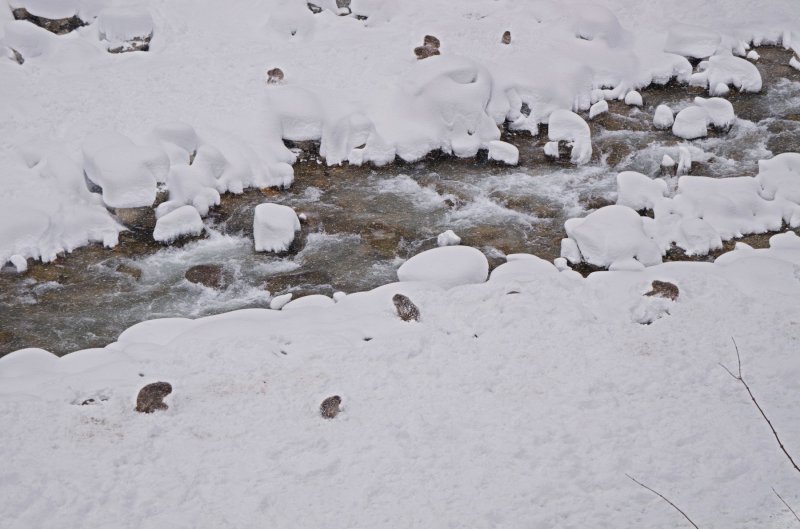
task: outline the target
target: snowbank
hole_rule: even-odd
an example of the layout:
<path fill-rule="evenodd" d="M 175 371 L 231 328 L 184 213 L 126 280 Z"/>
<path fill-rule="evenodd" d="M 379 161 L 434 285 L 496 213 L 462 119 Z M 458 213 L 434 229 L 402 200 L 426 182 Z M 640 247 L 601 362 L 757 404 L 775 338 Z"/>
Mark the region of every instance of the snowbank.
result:
<path fill-rule="evenodd" d="M 485 256 L 477 249 L 466 246 L 445 246 L 425 251 L 414 256 L 402 265 L 397 272 L 399 280 L 405 282 L 427 282 L 435 284 L 443 288 L 450 288 L 460 285 L 485 282 L 488 276 L 488 262 Z"/>
<path fill-rule="evenodd" d="M 278 204 L 266 203 L 256 206 L 254 213 L 254 239 L 256 251 L 279 252 L 286 252 L 294 240 L 296 232 L 301 230 L 300 220 L 294 210 L 290 207 Z"/>

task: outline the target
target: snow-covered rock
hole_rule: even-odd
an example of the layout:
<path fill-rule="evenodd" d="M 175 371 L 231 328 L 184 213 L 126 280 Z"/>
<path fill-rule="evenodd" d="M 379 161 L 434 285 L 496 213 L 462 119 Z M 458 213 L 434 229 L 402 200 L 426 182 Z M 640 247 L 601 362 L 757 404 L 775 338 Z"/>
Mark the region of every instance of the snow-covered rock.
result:
<path fill-rule="evenodd" d="M 661 251 L 658 246 L 646 233 L 643 226 L 643 219 L 632 209 L 625 206 L 613 205 L 598 209 L 584 218 L 569 219 L 564 225 L 568 238 L 575 242 L 584 261 L 594 266 L 609 267 L 621 261 L 633 258 L 647 267 L 661 262 Z M 570 252 L 561 256 L 570 260 Z"/>
<path fill-rule="evenodd" d="M 204 229 L 204 225 L 200 215 L 197 209 L 190 205 L 184 205 L 158 218 L 153 234 L 154 240 L 165 243 L 169 243 L 181 237 L 188 236 L 196 236 L 201 234 Z"/>
<path fill-rule="evenodd" d="M 666 129 L 671 128 L 674 122 L 674 117 L 672 109 L 668 106 L 664 104 L 660 104 L 656 108 L 653 121 L 654 126 L 659 129 Z"/>
<path fill-rule="evenodd" d="M 661 164 L 660 164 L 662 168 L 670 169 L 674 167 L 675 167 L 676 163 L 674 159 L 670 156 L 668 154 L 664 154 L 662 158 Z"/>
<path fill-rule="evenodd" d="M 699 59 L 706 58 L 714 54 L 720 45 L 722 39 L 720 34 L 707 28 L 688 24 L 672 24 L 668 32 L 664 50 L 666 52 Z"/>
<path fill-rule="evenodd" d="M 637 91 L 633 90 L 628 92 L 625 96 L 624 101 L 626 105 L 635 106 L 641 107 L 643 104 L 643 100 L 641 94 Z"/>
<path fill-rule="evenodd" d="M 454 230 L 447 230 L 437 236 L 437 245 L 441 247 L 442 246 L 448 246 L 459 245 L 461 242 L 461 238 L 452 231 Z"/>
<path fill-rule="evenodd" d="M 488 158 L 491 160 L 500 161 L 507 165 L 517 165 L 519 158 L 519 151 L 516 146 L 499 140 L 493 140 L 488 143 Z"/>
<path fill-rule="evenodd" d="M 760 160 L 758 164 L 758 174 L 755 178 L 761 187 L 761 194 L 766 200 L 784 199 L 796 204 L 800 204 L 800 153 L 783 153 L 767 160 Z"/>
<path fill-rule="evenodd" d="M 557 141 L 552 141 L 550 142 L 546 142 L 543 149 L 545 156 L 552 158 L 558 159 L 560 156 L 559 149 L 559 145 Z"/>
<path fill-rule="evenodd" d="M 405 282 L 415 281 L 432 283 L 445 288 L 450 288 L 460 285 L 485 282 L 488 276 L 489 269 L 487 260 L 483 253 L 474 248 L 466 246 L 446 246 L 428 250 L 414 256 L 400 266 L 397 272 L 399 280 Z"/>
<path fill-rule="evenodd" d="M 295 238 L 295 233 L 301 229 L 301 225 L 296 213 L 291 207 L 270 203 L 256 205 L 254 216 L 254 239 L 256 251 L 279 252 L 287 251 Z"/>
<path fill-rule="evenodd" d="M 744 59 L 730 55 L 714 55 L 703 64 L 704 70 L 692 75 L 691 84 L 708 87 L 711 96 L 725 95 L 717 92 L 720 85 L 730 85 L 742 92 L 760 92 L 762 85 L 762 78 L 756 66 Z"/>
<path fill-rule="evenodd" d="M 53 44 L 53 39 L 57 38 L 50 32 L 25 21 L 20 20 L 9 22 L 3 28 L 4 34 L 0 40 L 1 44 L 18 53 L 23 61 L 33 58 L 41 56 L 49 52 Z"/>
<path fill-rule="evenodd" d="M 595 103 L 590 107 L 589 114 L 589 119 L 592 119 L 597 116 L 604 113 L 608 112 L 609 109 L 607 101 L 602 100 Z"/>
<path fill-rule="evenodd" d="M 274 297 L 270 302 L 269 308 L 273 310 L 280 310 L 287 304 L 291 301 L 293 297 L 293 293 L 289 293 Z"/>
<path fill-rule="evenodd" d="M 140 51 L 148 51 L 154 28 L 153 20 L 148 11 L 140 8 L 120 7 L 111 7 L 102 10 L 97 19 L 98 32 L 100 39 L 106 41 L 108 50 L 113 52 Z"/>
<path fill-rule="evenodd" d="M 556 110 L 549 116 L 548 129 L 548 136 L 551 142 L 565 141 L 572 147 L 571 158 L 571 162 L 578 165 L 581 165 L 589 162 L 592 154 L 591 133 L 590 129 L 585 120 L 575 113 L 567 110 Z M 553 155 L 546 150 L 546 154 Z"/>
<path fill-rule="evenodd" d="M 15 254 L 10 257 L 8 261 L 13 265 L 17 273 L 21 273 L 26 272 L 28 268 L 27 259 L 19 254 Z"/>
<path fill-rule="evenodd" d="M 697 106 L 691 106 L 682 110 L 678 113 L 672 126 L 672 133 L 677 136 L 689 140 L 704 137 L 708 134 L 707 128 L 709 116 L 706 110 Z"/>
<path fill-rule="evenodd" d="M 626 206 L 635 210 L 649 209 L 653 209 L 655 205 L 667 192 L 667 185 L 665 181 L 661 179 L 652 179 L 645 175 L 634 171 L 625 171 L 617 174 L 617 194 L 618 192 L 617 205 Z"/>
<path fill-rule="evenodd" d="M 694 102 L 695 105 L 705 110 L 707 114 L 708 124 L 718 129 L 728 130 L 734 123 L 736 118 L 732 104 L 728 100 L 718 97 L 707 98 L 695 97 Z"/>
<path fill-rule="evenodd" d="M 789 61 L 789 65 L 793 68 L 799 71 L 800 71 L 800 61 L 796 56 L 792 56 Z"/>
<path fill-rule="evenodd" d="M 747 53 L 746 57 L 751 60 L 756 61 L 760 60 L 760 56 L 756 50 L 751 50 Z"/>
<path fill-rule="evenodd" d="M 216 186 L 217 182 L 209 169 L 200 163 L 191 165 L 185 164 L 173 165 L 170 169 L 167 179 L 169 194 L 169 202 L 176 205 L 191 205 L 195 207 L 201 216 L 207 216 L 210 207 L 220 204 L 221 198 Z"/>

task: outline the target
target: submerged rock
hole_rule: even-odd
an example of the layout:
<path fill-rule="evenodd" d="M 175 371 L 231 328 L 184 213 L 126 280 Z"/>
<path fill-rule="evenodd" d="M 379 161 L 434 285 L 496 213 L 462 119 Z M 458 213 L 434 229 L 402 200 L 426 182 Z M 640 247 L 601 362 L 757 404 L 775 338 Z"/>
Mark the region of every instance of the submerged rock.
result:
<path fill-rule="evenodd" d="M 134 266 L 125 264 L 121 264 L 116 267 L 116 272 L 128 275 L 137 281 L 141 278 L 142 270 Z"/>
<path fill-rule="evenodd" d="M 166 382 L 155 382 L 145 386 L 138 392 L 137 400 L 136 411 L 142 413 L 152 413 L 157 410 L 164 410 L 168 409 L 168 405 L 162 399 L 172 392 L 172 385 Z"/>
<path fill-rule="evenodd" d="M 184 276 L 190 282 L 203 285 L 210 288 L 219 288 L 224 285 L 223 270 L 222 265 L 210 264 L 202 264 L 191 267 L 187 270 Z"/>

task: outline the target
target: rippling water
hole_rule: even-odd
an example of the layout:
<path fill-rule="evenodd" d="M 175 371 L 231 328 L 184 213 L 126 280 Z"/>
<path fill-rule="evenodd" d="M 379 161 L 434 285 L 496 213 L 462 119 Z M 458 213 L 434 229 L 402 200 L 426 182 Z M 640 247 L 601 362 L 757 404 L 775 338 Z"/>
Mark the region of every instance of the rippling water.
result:
<path fill-rule="evenodd" d="M 609 113 L 591 122 L 595 154 L 592 163 L 579 167 L 545 161 L 542 150 L 546 136 L 510 135 L 506 138 L 521 149 L 520 165 L 511 169 L 483 161 L 468 161 L 432 156 L 422 162 L 377 169 L 366 167 L 326 167 L 310 155 L 295 168 L 296 182 L 290 190 L 251 190 L 239 196 L 223 196 L 223 204 L 207 219 L 209 237 L 177 247 L 160 247 L 143 234 L 127 234 L 120 246 L 112 250 L 95 247 L 83 248 L 48 265 L 35 264 L 24 275 L 0 271 L 0 355 L 24 347 L 43 347 L 58 354 L 111 342 L 128 326 L 147 319 L 176 316 L 196 317 L 247 307 L 267 307 L 271 294 L 354 292 L 396 280 L 396 269 L 407 257 L 436 245 L 436 235 L 450 228 L 463 238 L 461 243 L 481 248 L 495 265 L 508 253 L 531 252 L 547 259 L 557 258 L 564 220 L 614 201 L 616 172 L 626 169 L 658 176 L 662 156 L 667 153 L 677 160 L 678 138 L 650 126 L 655 107 L 663 101 L 678 111 L 704 92 L 679 86 L 644 90 L 645 108 L 639 109 L 611 102 Z M 758 160 L 783 152 L 800 152 L 800 73 L 788 67 L 789 54 L 780 49 L 764 48 L 758 65 L 766 84 L 761 94 L 730 96 L 740 120 L 729 133 L 691 142 L 694 162 L 691 174 L 725 177 L 756 174 Z M 299 251 L 289 257 L 254 253 L 252 241 L 253 207 L 266 200 L 286 204 L 307 215 Z M 198 264 L 219 264 L 223 270 L 223 287 L 213 288 L 192 284 L 183 277 L 187 269 Z M 131 269 L 142 273 L 138 279 L 131 275 Z"/>

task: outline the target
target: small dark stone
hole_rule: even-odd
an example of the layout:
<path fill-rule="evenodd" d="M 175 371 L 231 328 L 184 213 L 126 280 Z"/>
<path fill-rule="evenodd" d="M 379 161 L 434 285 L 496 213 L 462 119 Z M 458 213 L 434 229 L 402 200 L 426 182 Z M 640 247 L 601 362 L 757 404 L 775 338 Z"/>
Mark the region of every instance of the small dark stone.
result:
<path fill-rule="evenodd" d="M 157 410 L 164 410 L 168 409 L 167 404 L 163 402 L 163 398 L 172 393 L 172 385 L 166 382 L 156 382 L 144 386 L 138 393 L 136 411 L 143 413 L 151 413 Z"/>
<path fill-rule="evenodd" d="M 192 283 L 201 284 L 210 288 L 218 288 L 222 287 L 224 283 L 223 281 L 222 266 L 213 264 L 203 264 L 194 266 L 187 270 L 185 274 L 185 278 Z"/>
<path fill-rule="evenodd" d="M 321 404 L 320 407 L 320 412 L 323 418 L 330 419 L 334 418 L 338 415 L 340 411 L 341 397 L 337 395 L 326 398 Z"/>
<path fill-rule="evenodd" d="M 502 44 L 509 45 L 511 42 L 511 35 L 510 31 L 505 31 L 502 36 L 501 40 Z"/>
<path fill-rule="evenodd" d="M 414 49 L 414 52 L 418 60 L 420 60 L 431 57 L 431 56 L 440 55 L 439 49 L 428 46 L 421 46 Z"/>
<path fill-rule="evenodd" d="M 661 297 L 675 301 L 679 296 L 679 289 L 675 284 L 664 281 L 654 280 L 651 286 L 652 290 L 644 295 L 649 296 Z"/>
<path fill-rule="evenodd" d="M 281 82 L 284 78 L 284 72 L 279 68 L 274 68 L 267 71 L 267 84 L 277 84 Z"/>
<path fill-rule="evenodd" d="M 420 317 L 420 313 L 418 307 L 407 297 L 401 294 L 395 294 L 392 299 L 398 315 L 403 321 L 419 321 Z"/>
<path fill-rule="evenodd" d="M 307 6 L 310 11 L 315 14 L 321 13 L 323 9 L 319 6 L 308 1 Z"/>
<path fill-rule="evenodd" d="M 423 46 L 439 50 L 440 46 L 440 41 L 437 37 L 430 35 L 426 35 L 423 42 Z"/>

